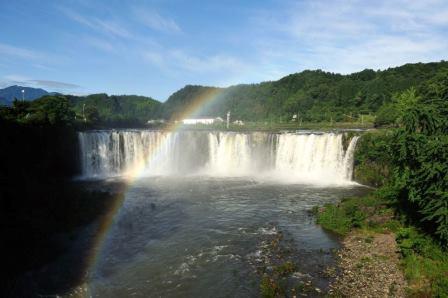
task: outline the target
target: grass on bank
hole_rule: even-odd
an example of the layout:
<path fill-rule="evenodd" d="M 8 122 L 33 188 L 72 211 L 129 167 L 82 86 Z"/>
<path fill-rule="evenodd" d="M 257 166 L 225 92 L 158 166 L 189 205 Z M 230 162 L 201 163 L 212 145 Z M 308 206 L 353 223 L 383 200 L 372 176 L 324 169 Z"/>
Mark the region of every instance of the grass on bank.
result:
<path fill-rule="evenodd" d="M 448 297 L 448 251 L 443 248 L 437 242 L 414 226 L 407 224 L 405 218 L 397 218 L 391 206 L 384 200 L 372 194 L 365 197 L 344 199 L 337 205 L 328 204 L 322 207 L 315 207 L 313 211 L 317 217 L 317 223 L 326 229 L 343 236 L 348 234 L 353 228 L 368 233 L 395 233 L 402 258 L 402 266 L 405 276 L 408 281 L 408 294 L 412 297 Z"/>

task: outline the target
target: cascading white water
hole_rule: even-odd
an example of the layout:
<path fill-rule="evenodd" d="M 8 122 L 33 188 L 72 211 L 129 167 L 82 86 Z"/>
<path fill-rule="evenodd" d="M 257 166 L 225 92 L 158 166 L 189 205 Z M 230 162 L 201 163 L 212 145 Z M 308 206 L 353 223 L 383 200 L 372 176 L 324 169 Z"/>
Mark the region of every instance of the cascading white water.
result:
<path fill-rule="evenodd" d="M 198 174 L 216 176 L 260 176 L 292 181 L 323 181 L 328 184 L 351 181 L 353 166 L 353 154 L 358 137 L 353 137 L 346 150 L 344 150 L 342 133 L 310 133 L 306 134 L 290 133 L 277 134 L 256 132 L 252 133 L 220 132 L 169 132 L 142 130 L 125 130 L 121 131 L 92 131 L 79 133 L 83 176 L 87 178 L 126 175 L 138 167 L 143 168 L 146 175 L 158 175 Z"/>
<path fill-rule="evenodd" d="M 307 135 L 285 134 L 280 135 L 276 157 L 276 171 L 285 177 L 290 177 L 294 179 L 319 181 L 328 179 L 333 180 L 350 180 L 351 174 L 351 165 L 353 162 L 353 156 L 351 152 L 355 147 L 348 148 L 345 153 L 343 149 L 342 134 L 330 134 L 311 134 Z"/>
<path fill-rule="evenodd" d="M 221 133 L 209 133 L 209 152 L 210 160 L 209 158 L 208 168 L 211 174 L 220 175 L 247 175 L 250 169 L 251 160 L 249 136 L 247 134 L 233 133 Z"/>

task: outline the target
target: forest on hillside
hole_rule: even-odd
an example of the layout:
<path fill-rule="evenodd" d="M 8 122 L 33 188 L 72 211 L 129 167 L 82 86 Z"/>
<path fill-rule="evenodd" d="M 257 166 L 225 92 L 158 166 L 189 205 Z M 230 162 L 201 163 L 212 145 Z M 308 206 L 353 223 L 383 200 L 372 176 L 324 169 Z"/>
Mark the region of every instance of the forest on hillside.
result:
<path fill-rule="evenodd" d="M 213 91 L 216 98 L 203 110 L 199 112 L 197 116 L 223 116 L 227 111 L 231 111 L 234 119 L 241 119 L 247 121 L 262 121 L 285 122 L 290 121 L 295 113 L 305 121 L 317 122 L 324 121 L 355 121 L 362 115 L 374 115 L 381 114 L 380 118 L 386 123 L 392 117 L 389 105 L 393 103 L 397 94 L 411 87 L 418 87 L 439 74 L 448 71 L 448 62 L 443 61 L 436 63 L 427 63 L 407 64 L 399 67 L 376 71 L 369 69 L 356 73 L 345 75 L 326 72 L 319 70 L 311 71 L 309 70 L 287 76 L 277 81 L 265 82 L 259 84 L 239 85 L 223 88 L 219 88 L 189 85 L 171 95 L 162 106 L 163 115 L 166 119 L 182 110 L 203 94 Z"/>
<path fill-rule="evenodd" d="M 375 126 L 394 126 L 399 113 L 397 103 L 401 92 L 413 87 L 420 88 L 436 76 L 448 75 L 448 61 L 431 63 L 407 64 L 399 67 L 376 71 L 369 69 L 356 73 L 344 75 L 315 70 L 308 70 L 287 76 L 277 81 L 232 86 L 225 88 L 188 85 L 174 93 L 163 103 L 149 97 L 130 95 L 118 95 L 96 94 L 85 96 L 59 95 L 48 95 L 31 102 L 14 101 L 12 107 L 0 107 L 0 120 L 27 124 L 69 124 L 82 123 L 95 127 L 127 127 L 144 126 L 149 119 L 180 120 L 182 113 L 191 107 L 199 104 L 202 108 L 189 117 L 224 117 L 229 110 L 233 118 L 245 121 L 283 123 L 292 122 L 293 115 L 297 115 L 296 121 L 315 122 L 359 122 L 364 117 L 371 119 L 376 117 Z"/>
<path fill-rule="evenodd" d="M 151 98 L 141 96 L 129 95 L 120 95 L 95 94 L 83 97 L 67 95 L 47 95 L 33 101 L 27 101 L 15 100 L 10 107 L 0 107 L 0 122 L 15 123 L 22 125 L 61 127 L 67 126 L 72 127 L 136 127 L 144 125 L 148 119 L 159 117 L 160 111 L 161 103 Z"/>

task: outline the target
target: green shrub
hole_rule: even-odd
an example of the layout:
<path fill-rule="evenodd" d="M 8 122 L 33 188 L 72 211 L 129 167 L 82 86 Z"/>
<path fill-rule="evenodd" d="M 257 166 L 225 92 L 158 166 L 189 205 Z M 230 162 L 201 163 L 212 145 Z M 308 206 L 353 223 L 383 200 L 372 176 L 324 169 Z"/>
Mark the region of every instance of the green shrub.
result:
<path fill-rule="evenodd" d="M 317 214 L 317 223 L 326 229 L 341 235 L 345 235 L 353 228 L 360 228 L 365 226 L 366 220 L 370 215 L 374 214 L 376 209 L 384 204 L 384 202 L 375 196 L 368 196 L 361 198 L 347 198 L 342 200 L 339 205 L 327 204 Z"/>
<path fill-rule="evenodd" d="M 390 163 L 392 159 L 392 153 L 390 149 L 390 146 L 392 134 L 390 131 L 371 131 L 373 132 L 368 132 L 362 135 L 357 144 L 354 159 L 355 157 L 354 177 L 357 182 L 371 186 L 378 187 L 386 184 L 390 176 Z"/>
<path fill-rule="evenodd" d="M 397 123 L 396 122 L 399 115 L 397 108 L 394 104 L 388 103 L 390 104 L 384 104 L 378 111 L 375 118 L 374 125 L 376 127 L 389 126 L 393 126 Z"/>
<path fill-rule="evenodd" d="M 404 272 L 409 284 L 410 295 L 417 296 L 448 297 L 448 255 L 446 251 L 442 249 L 438 243 L 434 241 L 431 237 L 424 234 L 413 227 L 400 228 L 397 234 L 397 242 L 403 257 L 403 262 Z"/>

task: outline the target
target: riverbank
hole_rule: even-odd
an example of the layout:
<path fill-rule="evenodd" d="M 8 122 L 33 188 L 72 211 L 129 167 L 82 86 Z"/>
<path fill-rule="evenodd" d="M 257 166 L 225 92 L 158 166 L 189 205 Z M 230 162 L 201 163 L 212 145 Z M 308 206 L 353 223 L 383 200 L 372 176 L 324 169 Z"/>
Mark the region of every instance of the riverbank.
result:
<path fill-rule="evenodd" d="M 329 295 L 339 297 L 431 297 L 448 297 L 448 255 L 438 243 L 418 229 L 406 222 L 405 218 L 396 214 L 393 207 L 374 193 L 364 197 L 346 199 L 335 205 L 327 205 L 313 209 L 317 218 L 317 223 L 327 230 L 342 236 L 342 247 L 337 254 L 338 264 L 340 273 L 330 286 Z"/>
<path fill-rule="evenodd" d="M 173 122 L 150 125 L 143 127 L 149 129 L 171 130 L 174 128 L 184 130 L 193 130 L 206 131 L 210 130 L 217 131 L 230 131 L 245 132 L 256 131 L 271 132 L 290 131 L 305 130 L 320 131 L 349 130 L 365 130 L 374 128 L 374 124 L 371 122 L 305 122 L 290 122 L 282 123 L 265 121 L 267 122 L 244 122 L 243 125 L 231 123 L 228 128 L 225 122 L 220 123 L 208 124 L 183 125 L 183 124 Z"/>

